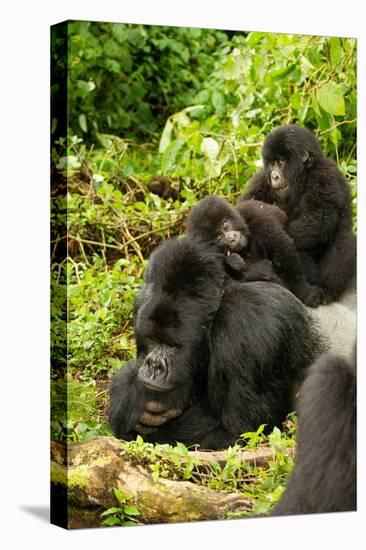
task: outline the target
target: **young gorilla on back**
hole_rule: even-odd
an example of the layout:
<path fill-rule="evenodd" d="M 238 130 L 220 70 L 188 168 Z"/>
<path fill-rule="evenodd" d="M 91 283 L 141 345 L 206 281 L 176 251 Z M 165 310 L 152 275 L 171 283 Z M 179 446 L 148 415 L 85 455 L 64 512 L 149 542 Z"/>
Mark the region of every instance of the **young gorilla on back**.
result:
<path fill-rule="evenodd" d="M 352 231 L 352 210 L 349 189 L 335 162 L 324 155 L 315 136 L 307 129 L 292 125 L 278 128 L 268 135 L 264 143 L 262 154 L 264 168 L 254 175 L 242 200 L 255 199 L 277 205 L 286 213 L 288 220 L 285 229 L 293 240 L 298 251 L 309 282 L 320 287 L 325 301 L 330 302 L 336 300 L 347 287 L 355 272 L 356 262 L 356 241 Z"/>
<path fill-rule="evenodd" d="M 304 271 L 295 247 L 291 239 L 283 228 L 287 218 L 286 214 L 277 207 L 256 200 L 246 201 L 234 207 L 222 198 L 214 195 L 205 198 L 193 207 L 187 219 L 187 234 L 204 242 L 220 247 L 225 253 L 225 260 L 230 275 L 243 281 L 264 280 L 281 284 L 289 288 L 299 299 L 309 306 L 315 307 L 320 304 L 321 294 L 317 288 L 310 285 L 305 278 Z"/>

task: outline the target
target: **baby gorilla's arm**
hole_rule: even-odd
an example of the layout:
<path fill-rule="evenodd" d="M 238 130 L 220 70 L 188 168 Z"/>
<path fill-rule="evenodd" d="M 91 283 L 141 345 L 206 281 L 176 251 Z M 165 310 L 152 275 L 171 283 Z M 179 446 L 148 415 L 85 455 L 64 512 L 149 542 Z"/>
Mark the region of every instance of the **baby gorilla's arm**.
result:
<path fill-rule="evenodd" d="M 228 252 L 225 256 L 225 264 L 236 273 L 241 273 L 245 271 L 246 269 L 246 264 L 243 258 L 237 253 L 233 252 L 234 253 Z"/>

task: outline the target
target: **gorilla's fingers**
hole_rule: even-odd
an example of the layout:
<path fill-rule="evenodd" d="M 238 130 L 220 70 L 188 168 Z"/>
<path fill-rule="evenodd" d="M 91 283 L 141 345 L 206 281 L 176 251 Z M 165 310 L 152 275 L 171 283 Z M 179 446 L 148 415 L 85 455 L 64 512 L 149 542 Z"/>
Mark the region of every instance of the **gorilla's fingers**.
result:
<path fill-rule="evenodd" d="M 145 406 L 146 411 L 153 413 L 157 413 L 164 412 L 168 410 L 168 406 L 161 403 L 157 401 L 148 401 Z"/>
<path fill-rule="evenodd" d="M 171 409 L 166 411 L 162 414 L 152 414 L 145 410 L 139 420 L 139 422 L 145 425 L 153 427 L 157 427 L 163 425 L 169 420 L 181 415 L 183 411 L 180 409 Z"/>
<path fill-rule="evenodd" d="M 167 416 L 168 412 L 164 414 L 157 414 L 153 415 L 146 411 L 144 411 L 139 420 L 139 422 L 143 424 L 148 426 L 157 427 L 162 425 L 170 418 Z"/>
<path fill-rule="evenodd" d="M 171 409 L 166 412 L 163 415 L 166 420 L 169 420 L 181 415 L 183 411 L 180 409 Z"/>

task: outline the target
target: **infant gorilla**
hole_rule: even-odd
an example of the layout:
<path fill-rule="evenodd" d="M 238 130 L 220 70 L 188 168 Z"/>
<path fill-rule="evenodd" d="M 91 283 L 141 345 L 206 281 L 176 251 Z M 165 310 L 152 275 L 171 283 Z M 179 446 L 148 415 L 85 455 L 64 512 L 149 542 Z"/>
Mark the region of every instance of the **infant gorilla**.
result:
<path fill-rule="evenodd" d="M 234 207 L 220 197 L 213 195 L 205 198 L 193 207 L 187 219 L 187 234 L 204 242 L 223 249 L 229 274 L 240 281 L 255 281 L 262 280 L 281 284 L 291 290 L 306 306 L 315 307 L 321 303 L 321 293 L 318 287 L 310 285 L 307 280 L 297 252 L 292 240 L 285 231 L 284 226 L 287 220 L 287 214 L 277 207 L 255 200 L 245 201 Z"/>

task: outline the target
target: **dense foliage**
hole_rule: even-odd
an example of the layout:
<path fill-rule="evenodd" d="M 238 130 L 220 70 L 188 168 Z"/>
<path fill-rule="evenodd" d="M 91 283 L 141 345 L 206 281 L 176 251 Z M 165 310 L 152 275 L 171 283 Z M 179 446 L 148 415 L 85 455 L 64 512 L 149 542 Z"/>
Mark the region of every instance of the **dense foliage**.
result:
<path fill-rule="evenodd" d="M 260 164 L 260 149 L 266 134 L 281 123 L 296 123 L 307 126 L 318 136 L 326 154 L 336 159 L 352 190 L 356 225 L 356 43 L 353 39 L 256 33 L 227 33 L 223 31 L 101 23 L 72 22 L 67 25 L 68 101 L 68 137 L 59 137 L 60 120 L 53 118 L 52 271 L 52 349 L 54 392 L 53 429 L 56 436 L 70 440 L 77 440 L 108 432 L 106 417 L 108 379 L 135 351 L 132 330 L 134 296 L 140 284 L 145 263 L 154 247 L 164 239 L 183 232 L 186 212 L 197 200 L 210 193 L 217 193 L 234 202 Z M 168 176 L 174 193 L 164 198 L 149 192 L 148 183 L 158 176 Z M 66 64 L 60 52 L 63 39 L 52 40 L 52 56 L 55 74 Z M 62 404 L 65 381 L 68 385 L 69 413 L 66 420 Z M 61 98 L 60 86 L 54 83 L 51 93 L 56 104 Z M 64 375 L 66 340 L 67 344 L 68 374 Z"/>

